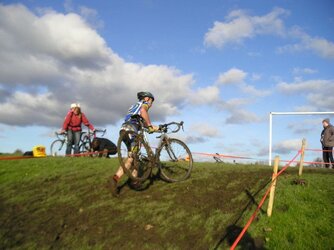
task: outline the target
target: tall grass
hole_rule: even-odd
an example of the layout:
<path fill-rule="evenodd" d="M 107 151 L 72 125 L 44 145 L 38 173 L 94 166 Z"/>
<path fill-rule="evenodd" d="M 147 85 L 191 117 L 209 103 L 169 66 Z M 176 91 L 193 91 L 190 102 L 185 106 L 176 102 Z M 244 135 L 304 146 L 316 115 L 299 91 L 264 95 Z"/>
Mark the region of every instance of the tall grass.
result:
<path fill-rule="evenodd" d="M 249 232 L 256 237 L 264 237 L 265 245 L 268 249 L 334 249 L 333 225 L 334 221 L 334 171 L 321 169 L 317 170 L 312 169 L 308 171 L 306 170 L 301 178 L 297 178 L 297 173 L 295 170 L 291 171 L 278 180 L 275 197 L 273 215 L 269 218 L 265 215 L 260 216 L 260 220 L 253 225 Z"/>

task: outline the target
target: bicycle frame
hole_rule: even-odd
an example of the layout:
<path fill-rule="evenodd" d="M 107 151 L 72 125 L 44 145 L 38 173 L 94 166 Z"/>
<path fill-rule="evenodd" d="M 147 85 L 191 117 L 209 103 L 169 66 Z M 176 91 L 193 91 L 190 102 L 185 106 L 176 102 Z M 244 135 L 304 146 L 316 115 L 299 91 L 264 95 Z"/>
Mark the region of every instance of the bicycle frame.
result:
<path fill-rule="evenodd" d="M 193 162 L 191 152 L 185 143 L 176 138 L 169 137 L 168 134 L 178 132 L 183 126 L 183 122 L 173 122 L 166 124 L 159 125 L 159 130 L 155 132 L 162 133 L 157 137 L 159 140 L 157 148 L 153 149 L 150 145 L 148 138 L 148 129 L 143 126 L 143 122 L 139 119 L 139 127 L 137 131 L 135 131 L 130 127 L 124 127 L 120 134 L 117 145 L 118 149 L 118 159 L 123 170 L 133 181 L 145 181 L 152 173 L 153 168 L 158 168 L 158 173 L 162 179 L 168 182 L 175 182 L 184 180 L 190 176 Z M 129 138 L 134 145 L 129 146 Z M 171 125 L 176 125 L 176 129 L 173 129 Z M 132 162 L 128 163 L 131 157 Z M 147 159 L 150 163 L 146 163 Z M 137 175 L 139 171 L 141 175 Z"/>
<path fill-rule="evenodd" d="M 95 138 L 97 132 L 102 133 L 102 137 L 105 134 L 106 130 L 107 129 L 102 130 L 100 129 L 93 132 L 91 132 L 88 128 L 88 132 L 85 132 L 81 131 L 80 135 L 79 148 L 82 152 L 79 153 L 85 152 L 82 150 L 90 151 L 91 144 L 92 142 L 92 138 Z M 67 133 L 57 133 L 58 132 L 55 133 L 58 139 L 55 141 L 61 141 L 61 146 L 56 150 L 61 151 L 63 148 L 65 144 L 67 147 L 68 140 Z M 74 148 L 74 145 L 72 145 L 72 148 Z"/>
<path fill-rule="evenodd" d="M 169 146 L 168 140 L 169 138 L 167 130 L 168 126 L 174 124 L 178 126 L 178 128 L 174 130 L 173 130 L 169 133 L 175 133 L 179 131 L 182 126 L 183 129 L 183 122 L 180 123 L 172 122 L 173 123 L 165 124 L 165 129 L 162 130 L 162 134 L 156 137 L 157 138 L 159 138 L 159 142 L 157 147 L 155 150 L 154 154 L 156 162 L 159 159 L 156 159 L 157 152 L 162 146 L 165 141 Z M 142 125 L 141 128 L 141 132 L 143 136 L 143 139 L 149 146 L 151 148 L 148 138 L 147 134 L 147 129 L 145 129 Z M 177 158 L 175 155 L 175 154 L 172 149 L 168 147 L 167 149 L 166 149 L 171 158 L 172 159 L 177 160 Z"/>
<path fill-rule="evenodd" d="M 91 144 L 93 140 L 96 136 L 96 133 L 102 133 L 101 137 L 102 136 L 106 133 L 106 129 L 102 130 L 101 129 L 97 129 L 94 131 L 90 131 L 88 128 L 88 133 L 86 132 L 81 132 L 79 147 L 79 149 L 83 147 L 88 151 L 91 151 Z M 87 135 L 84 135 L 85 134 Z"/>

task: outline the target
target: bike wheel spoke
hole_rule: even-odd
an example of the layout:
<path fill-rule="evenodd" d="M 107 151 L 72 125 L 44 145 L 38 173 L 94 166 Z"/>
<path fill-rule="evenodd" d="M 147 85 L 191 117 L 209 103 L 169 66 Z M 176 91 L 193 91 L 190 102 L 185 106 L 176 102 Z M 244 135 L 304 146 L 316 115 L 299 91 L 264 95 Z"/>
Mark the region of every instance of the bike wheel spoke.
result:
<path fill-rule="evenodd" d="M 66 146 L 68 146 L 64 143 L 65 142 L 61 140 L 57 140 L 55 141 L 51 144 L 50 151 L 51 156 L 56 156 L 54 157 L 59 156 L 64 157 L 66 153 Z"/>
<path fill-rule="evenodd" d="M 83 156 L 91 156 L 90 151 L 90 145 L 89 138 L 86 138 L 85 136 L 81 142 L 81 144 L 79 148 L 80 155 L 81 154 L 83 154 Z"/>
<path fill-rule="evenodd" d="M 188 147 L 181 141 L 177 139 L 171 139 L 171 137 L 168 141 L 164 142 L 164 144 L 158 149 L 157 156 L 159 159 L 159 165 L 160 171 L 162 178 L 168 181 L 173 182 L 181 181 L 187 179 L 190 175 L 192 169 L 193 163 L 192 156 L 190 151 Z"/>

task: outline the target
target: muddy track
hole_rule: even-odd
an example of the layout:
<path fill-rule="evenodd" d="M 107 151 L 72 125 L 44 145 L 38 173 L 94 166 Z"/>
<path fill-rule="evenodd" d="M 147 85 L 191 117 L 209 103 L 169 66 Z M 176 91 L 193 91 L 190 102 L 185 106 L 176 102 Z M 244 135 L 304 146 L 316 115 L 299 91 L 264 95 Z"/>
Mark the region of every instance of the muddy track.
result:
<path fill-rule="evenodd" d="M 270 170 L 254 171 L 227 172 L 223 170 L 214 170 L 204 176 L 200 173 L 203 169 L 195 169 L 191 178 L 183 183 L 168 184 L 158 179 L 153 181 L 147 189 L 140 191 L 136 191 L 125 185 L 121 192 L 121 198 L 117 199 L 112 197 L 106 187 L 105 183 L 101 183 L 90 174 L 82 177 L 71 174 L 64 176 L 59 175 L 31 183 L 26 183 L 10 189 L 13 194 L 22 192 L 21 198 L 11 199 L 0 196 L 1 227 L 0 232 L 2 249 L 21 248 L 42 248 L 51 249 L 83 247 L 109 249 L 122 249 L 126 248 L 155 249 L 169 248 L 182 249 L 212 249 L 226 239 L 229 227 L 237 225 L 244 212 L 256 205 L 256 198 L 270 178 Z"/>

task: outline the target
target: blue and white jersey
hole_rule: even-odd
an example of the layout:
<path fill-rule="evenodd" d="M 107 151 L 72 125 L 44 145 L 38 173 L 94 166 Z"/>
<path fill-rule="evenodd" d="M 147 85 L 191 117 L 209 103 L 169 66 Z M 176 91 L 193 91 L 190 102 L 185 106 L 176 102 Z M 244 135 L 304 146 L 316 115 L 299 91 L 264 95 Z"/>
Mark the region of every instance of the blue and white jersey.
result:
<path fill-rule="evenodd" d="M 148 110 L 149 106 L 147 102 L 143 101 L 140 101 L 130 107 L 127 114 L 125 118 L 125 122 L 129 122 L 130 120 L 136 116 L 141 116 L 141 109 L 142 107 Z"/>

